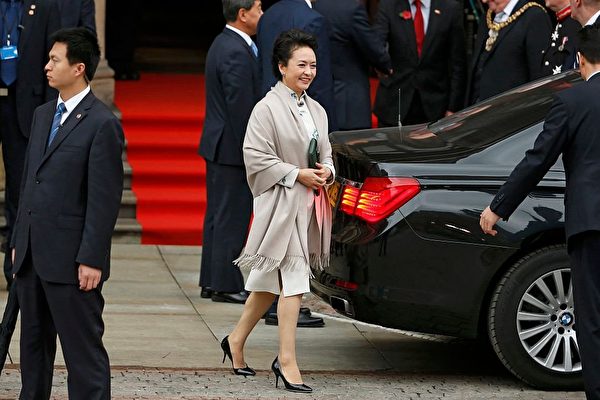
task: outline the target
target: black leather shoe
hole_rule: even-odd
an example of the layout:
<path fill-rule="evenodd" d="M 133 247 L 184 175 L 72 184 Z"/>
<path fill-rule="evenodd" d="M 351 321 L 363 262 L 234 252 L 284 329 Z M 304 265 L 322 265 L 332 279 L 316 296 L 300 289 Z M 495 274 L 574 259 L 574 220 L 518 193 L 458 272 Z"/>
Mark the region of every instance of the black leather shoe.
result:
<path fill-rule="evenodd" d="M 300 312 L 298 318 L 297 327 L 308 327 L 310 328 L 323 327 L 325 324 L 323 319 L 319 317 L 313 317 Z M 278 318 L 276 313 L 269 313 L 265 319 L 265 325 L 278 325 Z"/>
<path fill-rule="evenodd" d="M 311 316 L 311 310 L 309 308 L 305 307 L 301 307 L 299 312 L 302 314 L 304 314 L 308 316 Z"/>
<path fill-rule="evenodd" d="M 214 292 L 210 287 L 202 287 L 201 290 L 200 297 L 206 299 L 211 298 Z"/>
<path fill-rule="evenodd" d="M 235 293 L 213 292 L 211 297 L 212 301 L 217 302 L 221 302 L 241 304 L 245 303 L 249 295 L 247 291 L 241 291 L 243 292 Z"/>
<path fill-rule="evenodd" d="M 311 312 L 309 308 L 305 307 L 301 307 L 299 312 L 301 313 L 299 314 L 303 314 L 310 317 L 311 316 Z M 267 311 L 261 318 L 262 319 L 266 319 L 270 313 L 275 315 L 275 318 L 277 318 L 276 313 L 271 313 Z"/>

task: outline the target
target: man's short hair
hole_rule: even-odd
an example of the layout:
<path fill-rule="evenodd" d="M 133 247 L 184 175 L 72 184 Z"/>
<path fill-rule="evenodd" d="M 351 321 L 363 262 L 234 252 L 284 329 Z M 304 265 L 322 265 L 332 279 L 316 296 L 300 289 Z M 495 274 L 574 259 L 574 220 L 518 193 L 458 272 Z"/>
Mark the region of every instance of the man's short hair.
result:
<path fill-rule="evenodd" d="M 237 19 L 238 13 L 240 9 L 250 10 L 254 4 L 256 0 L 222 0 L 223 8 L 223 14 L 226 22 L 235 22 Z"/>
<path fill-rule="evenodd" d="M 95 74 L 100 58 L 100 49 L 96 35 L 86 28 L 80 27 L 75 28 L 68 28 L 62 29 L 54 33 L 51 37 L 51 43 L 62 43 L 66 45 L 67 53 L 67 58 L 70 65 L 82 62 L 85 66 L 85 76 L 87 81 L 90 82 Z"/>
<path fill-rule="evenodd" d="M 587 61 L 593 64 L 600 64 L 600 28 L 592 25 L 583 27 L 578 33 L 579 45 L 579 52 L 585 57 Z"/>

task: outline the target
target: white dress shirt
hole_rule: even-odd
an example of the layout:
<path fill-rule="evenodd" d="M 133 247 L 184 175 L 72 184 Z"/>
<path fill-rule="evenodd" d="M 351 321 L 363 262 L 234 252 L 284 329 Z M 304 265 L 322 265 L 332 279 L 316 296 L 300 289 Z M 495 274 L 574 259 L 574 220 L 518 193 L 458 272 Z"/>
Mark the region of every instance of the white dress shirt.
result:
<path fill-rule="evenodd" d="M 586 80 L 587 81 L 588 81 L 594 76 L 600 73 L 600 69 L 599 71 L 596 71 L 591 74 Z"/>
<path fill-rule="evenodd" d="M 498 23 L 505 22 L 510 16 L 514 10 L 515 7 L 519 0 L 510 0 L 502 11 L 497 14 L 494 19 L 494 22 Z"/>
<path fill-rule="evenodd" d="M 586 26 L 593 25 L 600 16 L 600 11 L 598 11 L 591 17 L 585 25 Z"/>
<path fill-rule="evenodd" d="M 310 8 L 312 8 L 312 4 L 311 0 L 305 0 L 307 4 Z"/>
<path fill-rule="evenodd" d="M 77 106 L 90 91 L 90 86 L 88 85 L 84 90 L 72 97 L 68 100 L 65 103 L 59 95 L 57 102 L 57 109 L 60 103 L 64 103 L 66 110 L 62 115 L 60 124 L 62 125 L 68 117 L 73 109 Z"/>
<path fill-rule="evenodd" d="M 253 43 L 256 46 L 250 36 L 244 32 L 228 24 L 226 24 L 226 28 L 227 28 L 233 31 L 242 37 L 244 40 L 248 45 L 248 46 L 252 47 Z"/>

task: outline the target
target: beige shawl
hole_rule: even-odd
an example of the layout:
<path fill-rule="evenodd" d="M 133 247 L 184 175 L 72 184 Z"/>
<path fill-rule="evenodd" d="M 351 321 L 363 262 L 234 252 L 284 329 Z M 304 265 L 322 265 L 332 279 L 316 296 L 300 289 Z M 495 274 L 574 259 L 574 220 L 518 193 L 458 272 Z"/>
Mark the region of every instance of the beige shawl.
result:
<path fill-rule="evenodd" d="M 277 183 L 295 168 L 308 168 L 307 152 L 310 139 L 289 89 L 279 81 L 274 88 L 256 105 L 249 120 L 243 147 L 243 152 L 249 186 L 255 198 L 254 216 L 245 248 L 234 263 L 240 267 L 266 271 L 300 269 L 309 274 L 310 266 L 321 269 L 328 264 L 331 232 L 331 211 L 325 190 L 321 189 L 319 196 L 315 196 L 314 206 L 309 216 L 309 196 L 313 196 L 312 191 L 297 181 L 290 189 Z M 316 102 L 306 95 L 306 103 L 319 133 L 318 145 L 321 163 L 326 162 L 332 164 L 331 149 L 328 137 L 328 124 L 325 110 Z"/>

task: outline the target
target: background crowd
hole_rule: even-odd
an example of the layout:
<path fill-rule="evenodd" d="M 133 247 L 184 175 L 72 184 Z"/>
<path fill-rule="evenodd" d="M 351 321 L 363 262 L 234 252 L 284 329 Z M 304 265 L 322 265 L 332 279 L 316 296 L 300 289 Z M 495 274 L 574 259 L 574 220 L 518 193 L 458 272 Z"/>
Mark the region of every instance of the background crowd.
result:
<path fill-rule="evenodd" d="M 240 253 L 246 236 L 252 208 L 252 200 L 247 185 L 242 154 L 242 144 L 250 114 L 254 106 L 276 82 L 271 69 L 272 48 L 276 37 L 285 30 L 298 28 L 317 37 L 317 74 L 307 93 L 325 108 L 329 122 L 329 131 L 371 128 L 373 111 L 380 127 L 424 123 L 442 118 L 477 102 L 538 78 L 576 68 L 577 31 L 583 26 L 594 24 L 600 13 L 600 0 L 547 0 L 545 4 L 524 0 L 485 0 L 470 5 L 479 21 L 475 41 L 469 39 L 469 28 L 464 18 L 465 4 L 455 0 L 388 0 L 370 1 L 348 0 L 281 0 L 277 1 L 223 0 L 223 7 L 237 7 L 239 12 L 226 17 L 227 27 L 215 40 L 208 53 L 206 70 L 207 98 L 206 118 L 199 152 L 207 161 L 208 208 L 204 225 L 204 246 L 200 283 L 203 297 L 218 301 L 244 303 L 247 297 L 241 274 L 232 262 Z M 322 320 L 310 317 L 310 310 L 302 310 L 298 326 L 323 326 Z M 370 81 L 375 76 L 379 81 L 373 108 L 370 93 Z M 277 323 L 274 307 L 266 316 L 269 323 Z M 263 16 L 262 6 L 268 7 Z"/>

